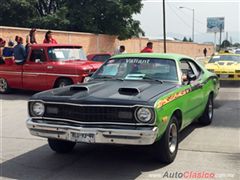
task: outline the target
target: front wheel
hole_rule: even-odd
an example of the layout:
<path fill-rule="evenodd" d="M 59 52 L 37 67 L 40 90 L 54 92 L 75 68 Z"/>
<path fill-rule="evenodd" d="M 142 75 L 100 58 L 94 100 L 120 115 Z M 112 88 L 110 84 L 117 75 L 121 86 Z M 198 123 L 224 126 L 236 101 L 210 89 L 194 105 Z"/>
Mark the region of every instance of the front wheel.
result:
<path fill-rule="evenodd" d="M 5 94 L 9 92 L 10 90 L 10 88 L 8 84 L 6 79 L 2 78 L 0 78 L 0 93 Z"/>
<path fill-rule="evenodd" d="M 169 164 L 174 161 L 175 158 L 177 154 L 178 148 L 178 120 L 174 115 L 170 120 L 170 121 L 167 128 L 165 132 L 159 141 L 154 143 L 152 148 L 154 148 L 155 153 L 157 157 L 160 161 L 164 163 Z"/>
<path fill-rule="evenodd" d="M 76 144 L 75 142 L 61 140 L 55 139 L 48 139 L 48 143 L 51 149 L 56 152 L 59 153 L 67 153 L 71 152 Z"/>
<path fill-rule="evenodd" d="M 67 86 L 73 84 L 73 82 L 69 79 L 68 79 L 62 78 L 64 79 L 59 79 L 56 84 L 55 87 L 58 88 Z"/>
<path fill-rule="evenodd" d="M 203 125 L 207 125 L 211 124 L 213 117 L 213 110 L 214 112 L 213 103 L 213 97 L 211 94 L 208 99 L 208 101 L 204 111 L 202 115 L 199 119 L 199 123 Z"/>

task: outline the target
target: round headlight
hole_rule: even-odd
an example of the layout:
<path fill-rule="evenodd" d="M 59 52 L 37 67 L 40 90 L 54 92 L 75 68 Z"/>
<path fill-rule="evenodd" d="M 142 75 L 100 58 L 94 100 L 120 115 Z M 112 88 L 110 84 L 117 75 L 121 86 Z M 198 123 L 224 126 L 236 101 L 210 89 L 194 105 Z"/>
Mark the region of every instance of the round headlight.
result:
<path fill-rule="evenodd" d="M 140 122 L 146 123 L 152 120 L 153 114 L 152 110 L 151 109 L 142 107 L 143 108 L 140 108 L 138 109 L 136 114 L 137 118 Z"/>
<path fill-rule="evenodd" d="M 40 102 L 37 102 L 33 104 L 32 107 L 32 111 L 35 116 L 43 116 L 44 112 L 45 112 L 45 108 L 44 104 Z"/>

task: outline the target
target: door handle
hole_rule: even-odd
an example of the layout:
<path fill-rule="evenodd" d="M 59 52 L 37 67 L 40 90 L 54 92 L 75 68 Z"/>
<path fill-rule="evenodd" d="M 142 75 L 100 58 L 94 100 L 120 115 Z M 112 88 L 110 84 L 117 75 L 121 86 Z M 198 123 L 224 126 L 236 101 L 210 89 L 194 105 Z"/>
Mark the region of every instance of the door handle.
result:
<path fill-rule="evenodd" d="M 53 66 L 47 66 L 47 69 L 53 69 Z"/>
<path fill-rule="evenodd" d="M 203 83 L 199 83 L 197 86 L 200 88 L 203 88 Z"/>

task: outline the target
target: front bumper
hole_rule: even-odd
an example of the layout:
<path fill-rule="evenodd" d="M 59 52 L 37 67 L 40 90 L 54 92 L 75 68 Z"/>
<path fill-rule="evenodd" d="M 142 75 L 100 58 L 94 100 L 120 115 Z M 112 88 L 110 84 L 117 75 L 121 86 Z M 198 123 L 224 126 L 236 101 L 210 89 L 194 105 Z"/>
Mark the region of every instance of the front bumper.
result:
<path fill-rule="evenodd" d="M 30 117 L 27 121 L 27 126 L 29 130 L 32 135 L 47 138 L 52 138 L 61 140 L 65 140 L 74 142 L 97 143 L 115 144 L 138 145 L 149 145 L 154 143 L 157 137 L 158 131 L 158 127 L 140 127 L 129 129 L 130 128 L 123 129 L 125 128 L 97 128 L 99 127 L 94 128 L 77 126 L 58 125 L 54 124 L 40 123 L 33 122 Z"/>

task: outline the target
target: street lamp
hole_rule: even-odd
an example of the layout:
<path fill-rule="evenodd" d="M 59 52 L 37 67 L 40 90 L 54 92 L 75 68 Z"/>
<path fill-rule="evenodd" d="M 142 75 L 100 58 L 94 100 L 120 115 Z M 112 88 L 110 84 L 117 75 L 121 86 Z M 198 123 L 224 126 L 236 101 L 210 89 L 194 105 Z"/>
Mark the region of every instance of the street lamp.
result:
<path fill-rule="evenodd" d="M 189 10 L 193 12 L 192 26 L 192 40 L 194 43 L 194 23 L 195 17 L 194 19 L 195 13 L 193 8 L 190 8 L 181 6 L 178 8 L 182 9 L 186 9 Z"/>

